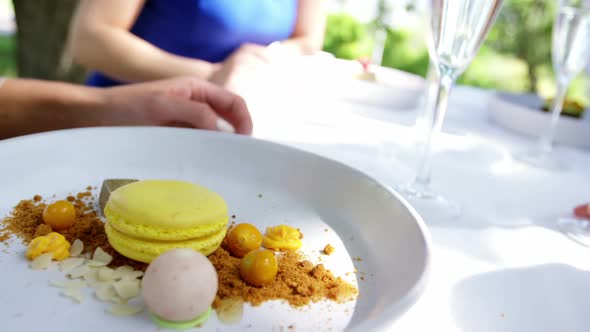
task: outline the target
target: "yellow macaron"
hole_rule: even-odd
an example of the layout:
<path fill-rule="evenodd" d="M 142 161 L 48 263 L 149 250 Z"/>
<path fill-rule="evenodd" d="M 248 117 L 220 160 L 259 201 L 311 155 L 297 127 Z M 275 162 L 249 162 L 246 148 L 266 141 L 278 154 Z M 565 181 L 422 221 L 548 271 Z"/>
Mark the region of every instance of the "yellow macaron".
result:
<path fill-rule="evenodd" d="M 173 180 L 144 180 L 125 185 L 112 192 L 105 207 L 104 212 L 107 222 L 105 229 L 109 241 L 113 248 L 123 255 L 136 260 L 149 263 L 159 255 L 168 250 L 178 248 L 190 248 L 208 255 L 217 249 L 225 236 L 229 217 L 226 203 L 220 195 L 204 187 L 188 182 Z"/>

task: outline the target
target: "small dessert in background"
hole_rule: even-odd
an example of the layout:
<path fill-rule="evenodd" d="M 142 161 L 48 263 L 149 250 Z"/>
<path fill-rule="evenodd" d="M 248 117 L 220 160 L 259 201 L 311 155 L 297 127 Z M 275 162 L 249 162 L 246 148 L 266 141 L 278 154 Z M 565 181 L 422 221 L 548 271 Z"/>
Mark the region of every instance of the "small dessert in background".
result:
<path fill-rule="evenodd" d="M 371 59 L 363 57 L 357 59 L 358 63 L 362 66 L 362 71 L 358 74 L 356 75 L 357 79 L 375 82 L 376 80 L 376 76 L 371 67 Z"/>
<path fill-rule="evenodd" d="M 579 218 L 583 218 L 590 219 L 590 202 L 589 204 L 585 204 L 577 206 L 574 210 L 574 215 Z"/>
<path fill-rule="evenodd" d="M 105 229 L 109 242 L 113 248 L 126 257 L 142 262 L 149 263 L 159 255 L 169 250 L 179 248 L 188 248 L 199 251 L 205 255 L 211 254 L 219 247 L 225 236 L 229 217 L 227 206 L 222 197 L 216 193 L 204 187 L 188 182 L 173 180 L 144 180 L 122 186 L 112 192 L 106 204 L 104 211 L 107 222 Z"/>
<path fill-rule="evenodd" d="M 565 99 L 562 110 L 561 115 L 571 117 L 577 118 L 581 118 L 585 110 L 585 108 L 582 104 L 577 101 L 570 99 Z M 541 109 L 545 112 L 550 112 L 553 104 L 553 99 L 546 99 Z"/>
<path fill-rule="evenodd" d="M 262 287 L 271 283 L 275 280 L 278 269 L 278 264 L 273 251 L 262 249 L 257 250 L 249 253 L 242 259 L 240 267 L 240 276 L 249 285 L 257 287 Z"/>
<path fill-rule="evenodd" d="M 43 211 L 43 215 L 42 215 L 44 223 L 50 226 L 54 230 L 60 231 L 66 229 L 70 227 L 75 223 L 76 219 L 76 210 L 74 206 L 71 202 L 64 200 L 60 200 L 48 205 L 47 205 Z"/>
<path fill-rule="evenodd" d="M 242 223 L 234 226 L 226 237 L 225 241 L 230 253 L 236 257 L 241 258 L 253 250 L 259 249 L 262 243 L 262 235 L 255 226 L 247 223 Z"/>
<path fill-rule="evenodd" d="M 191 249 L 174 249 L 166 252 L 155 259 L 148 267 L 142 279 L 142 295 L 145 303 L 152 315 L 154 322 L 159 326 L 163 328 L 182 329 L 194 327 L 203 323 L 207 320 L 211 312 L 211 305 L 215 298 L 218 287 L 218 279 L 216 270 L 209 260 L 202 254 Z"/>

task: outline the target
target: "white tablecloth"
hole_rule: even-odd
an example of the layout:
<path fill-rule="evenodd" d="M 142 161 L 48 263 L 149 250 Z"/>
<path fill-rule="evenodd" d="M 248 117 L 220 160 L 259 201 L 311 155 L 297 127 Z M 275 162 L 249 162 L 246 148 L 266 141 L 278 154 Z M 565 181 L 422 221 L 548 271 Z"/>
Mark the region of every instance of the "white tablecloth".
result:
<path fill-rule="evenodd" d="M 464 216 L 453 222 L 442 222 L 433 215 L 423 215 L 433 237 L 432 266 L 428 287 L 421 298 L 391 329 L 397 331 L 590 331 L 590 250 L 565 237 L 556 227 L 556 218 L 570 214 L 574 205 L 590 201 L 590 152 L 560 146 L 560 152 L 570 163 L 570 170 L 564 174 L 533 169 L 511 160 L 511 153 L 535 143 L 532 139 L 500 128 L 488 119 L 487 104 L 494 92 L 458 86 L 452 94 L 444 134 L 434 161 L 433 186 L 440 192 L 462 204 Z M 247 98 L 255 121 L 255 137 L 276 141 L 332 158 L 357 168 L 393 187 L 409 181 L 415 173 L 415 145 L 412 128 L 418 109 L 390 109 L 386 107 L 347 102 L 336 96 L 325 87 L 326 98 L 322 97 L 322 90 L 310 94 L 294 95 L 292 91 L 267 91 Z"/>

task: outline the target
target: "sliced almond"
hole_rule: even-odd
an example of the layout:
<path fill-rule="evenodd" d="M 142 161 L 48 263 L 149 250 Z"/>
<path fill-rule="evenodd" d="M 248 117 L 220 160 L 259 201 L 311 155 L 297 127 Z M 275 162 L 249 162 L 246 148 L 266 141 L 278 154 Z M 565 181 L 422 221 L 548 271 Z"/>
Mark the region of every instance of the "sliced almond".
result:
<path fill-rule="evenodd" d="M 109 312 L 115 315 L 120 316 L 129 316 L 137 314 L 143 311 L 142 307 L 137 305 L 123 304 L 116 304 L 112 306 L 111 307 L 109 311 Z"/>
<path fill-rule="evenodd" d="M 102 248 L 98 247 L 97 247 L 93 255 L 92 259 L 95 261 L 97 261 L 105 263 L 104 265 L 106 265 L 110 264 L 112 260 L 112 256 L 105 252 Z"/>
<path fill-rule="evenodd" d="M 72 244 L 72 245 L 70 248 L 70 256 L 72 257 L 76 257 L 81 255 L 84 249 L 84 245 L 82 241 L 78 239 L 76 239 Z"/>
<path fill-rule="evenodd" d="M 97 272 L 97 276 L 99 281 L 110 281 L 114 280 L 115 271 L 105 266 L 106 267 L 101 267 Z"/>
<path fill-rule="evenodd" d="M 65 259 L 59 263 L 60 270 L 63 272 L 67 272 L 85 263 L 87 259 L 76 257 L 74 258 L 69 258 Z"/>
<path fill-rule="evenodd" d="M 124 299 L 129 299 L 138 296 L 140 292 L 140 280 L 121 280 L 113 284 L 113 287 L 119 296 Z"/>
<path fill-rule="evenodd" d="M 90 267 L 103 267 L 107 265 L 109 264 L 103 261 L 100 261 L 93 259 L 87 261 L 87 265 Z"/>
<path fill-rule="evenodd" d="M 88 282 L 88 286 L 91 288 L 96 289 L 94 290 L 99 289 L 103 287 L 110 286 L 112 285 L 112 281 L 106 282 L 96 281 L 92 281 L 94 282 Z"/>
<path fill-rule="evenodd" d="M 120 266 L 115 269 L 115 271 L 119 272 L 130 271 L 134 271 L 134 268 L 128 265 L 122 265 L 124 266 Z"/>
<path fill-rule="evenodd" d="M 93 284 L 99 282 L 98 277 L 98 269 L 88 267 L 88 271 L 84 274 L 83 278 L 90 284 Z"/>
<path fill-rule="evenodd" d="M 30 267 L 34 270 L 43 270 L 47 269 L 51 265 L 53 257 L 53 253 L 46 253 L 37 257 L 31 262 Z"/>
<path fill-rule="evenodd" d="M 104 302 L 120 303 L 120 298 L 111 284 L 110 284 L 97 288 L 95 291 L 95 296 L 100 300 Z"/>
<path fill-rule="evenodd" d="M 50 286 L 60 288 L 65 288 L 67 283 L 67 281 L 56 281 L 50 280 L 49 283 Z"/>
<path fill-rule="evenodd" d="M 120 279 L 123 280 L 135 280 L 144 275 L 143 271 L 130 271 L 128 272 L 120 273 Z"/>
<path fill-rule="evenodd" d="M 70 298 L 74 300 L 79 303 L 82 303 L 84 299 L 84 296 L 81 289 L 79 288 L 65 288 L 61 293 L 62 295 Z"/>
<path fill-rule="evenodd" d="M 50 281 L 49 284 L 54 287 L 61 288 L 84 288 L 88 286 L 86 282 L 85 281 L 75 280 L 74 281 L 70 280 L 68 281 Z"/>
<path fill-rule="evenodd" d="M 243 300 L 238 297 L 230 297 L 219 301 L 218 305 L 216 308 L 216 313 L 219 320 L 220 321 L 225 324 L 235 324 L 240 322 L 242 318 L 243 314 Z"/>
<path fill-rule="evenodd" d="M 117 280 L 121 279 L 122 274 L 128 273 L 134 271 L 133 267 L 126 265 L 122 265 L 124 266 L 117 267 L 115 270 L 115 272 L 114 279 Z"/>
<path fill-rule="evenodd" d="M 86 275 L 90 272 L 90 268 L 86 265 L 82 265 L 80 266 L 75 268 L 69 271 L 66 275 L 71 278 L 73 279 L 80 278 L 85 278 Z"/>

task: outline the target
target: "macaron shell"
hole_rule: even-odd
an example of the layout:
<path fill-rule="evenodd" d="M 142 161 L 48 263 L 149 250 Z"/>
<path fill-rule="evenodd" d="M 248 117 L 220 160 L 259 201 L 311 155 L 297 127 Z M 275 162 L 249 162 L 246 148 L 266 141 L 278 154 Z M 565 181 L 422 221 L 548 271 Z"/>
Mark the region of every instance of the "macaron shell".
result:
<path fill-rule="evenodd" d="M 155 227 L 161 229 L 189 229 L 212 224 L 225 223 L 229 220 L 227 205 L 221 196 L 207 188 L 189 182 L 173 180 L 144 180 L 125 185 L 112 192 L 105 208 L 106 217 L 114 216 L 128 225 L 137 225 L 144 228 Z"/>
<path fill-rule="evenodd" d="M 126 257 L 142 262 L 149 263 L 161 254 L 172 249 L 183 248 L 189 248 L 200 252 L 206 256 L 211 254 L 219 247 L 225 236 L 227 229 L 224 227 L 217 232 L 208 236 L 180 241 L 164 241 L 148 240 L 129 236 L 117 230 L 107 223 L 105 226 L 105 231 L 110 243 L 113 248 Z"/>
<path fill-rule="evenodd" d="M 153 225 L 141 224 L 132 219 L 127 216 L 121 215 L 111 209 L 111 205 L 107 205 L 104 212 L 109 224 L 114 228 L 120 232 L 135 237 L 154 240 L 165 240 L 178 241 L 202 237 L 206 237 L 217 233 L 221 230 L 227 227 L 228 219 L 216 222 L 212 222 L 208 224 L 198 224 L 193 227 L 187 228 L 182 228 L 176 227 L 171 224 Z"/>

